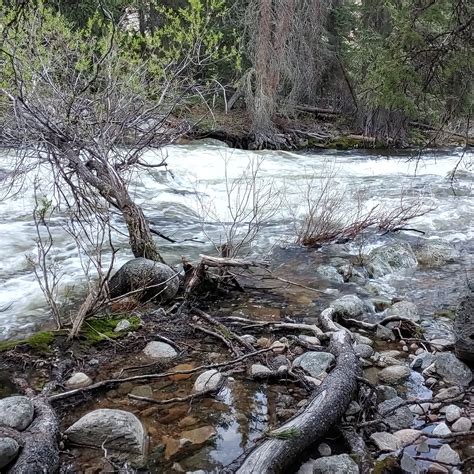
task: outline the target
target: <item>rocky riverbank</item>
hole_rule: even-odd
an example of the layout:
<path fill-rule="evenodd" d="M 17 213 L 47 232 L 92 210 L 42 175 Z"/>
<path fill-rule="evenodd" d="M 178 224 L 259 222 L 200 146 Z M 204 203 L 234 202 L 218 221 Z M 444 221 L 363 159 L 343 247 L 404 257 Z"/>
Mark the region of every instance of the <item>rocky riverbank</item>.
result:
<path fill-rule="evenodd" d="M 38 396 L 52 404 L 59 421 L 57 436 L 65 446 L 60 457 L 63 472 L 140 468 L 146 472 L 216 472 L 229 466 L 259 443 L 298 439 L 300 428 L 278 430 L 279 425 L 291 426 L 292 420 L 300 420 L 340 369 L 340 355 L 333 353 L 329 343 L 337 332 L 350 330 L 351 343 L 349 349 L 359 362 L 361 373 L 351 366 L 351 376 L 357 377 L 357 388 L 343 416 L 321 438 L 315 439 L 291 463 L 290 470 L 302 472 L 363 472 L 369 464 L 371 472 L 469 472 L 472 453 L 472 370 L 454 354 L 453 320 L 443 315 L 443 333 L 426 325 L 425 308 L 390 291 L 389 279 L 456 263 L 461 257 L 457 249 L 444 242 L 421 241 L 416 245 L 396 238 L 371 249 L 362 262 L 337 248 L 338 257 L 306 253 L 306 267 L 311 266 L 320 283 L 301 278 L 301 262 L 287 250 L 275 256 L 275 263 L 285 255 L 286 266 L 280 262 L 278 275 L 296 283 L 291 285 L 275 280 L 271 292 L 265 279 L 244 294 L 222 295 L 216 300 L 202 300 L 203 311 L 182 315 L 151 308 L 117 318 L 100 329 L 101 336 L 93 340 L 84 335 L 70 348 L 61 334 L 39 347 L 22 343 L 2 354 L 2 367 L 6 376 L 24 376 L 37 395 L 18 395 L 13 385 L 5 385 L 0 403 L 0 422 L 3 426 L 0 459 L 6 470 L 25 454 L 25 436 L 37 427 L 35 404 Z M 335 324 L 328 331 L 327 315 Z"/>

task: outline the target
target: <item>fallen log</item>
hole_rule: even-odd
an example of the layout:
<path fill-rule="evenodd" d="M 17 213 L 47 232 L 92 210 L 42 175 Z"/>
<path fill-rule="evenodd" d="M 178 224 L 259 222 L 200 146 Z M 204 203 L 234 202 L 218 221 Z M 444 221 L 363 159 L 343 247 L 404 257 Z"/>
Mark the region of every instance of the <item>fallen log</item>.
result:
<path fill-rule="evenodd" d="M 275 473 L 284 472 L 287 467 L 297 460 L 299 454 L 323 436 L 331 427 L 335 425 L 345 412 L 357 389 L 357 377 L 359 373 L 358 359 L 352 346 L 350 333 L 340 330 L 336 330 L 331 336 L 329 351 L 336 356 L 336 366 L 329 374 L 315 391 L 307 405 L 293 418 L 277 429 L 270 432 L 268 436 L 232 464 L 225 472 L 236 472 L 240 474 L 262 473 Z M 331 320 L 332 313 L 324 312 L 324 317 L 320 319 L 322 324 L 327 330 L 338 329 Z"/>
<path fill-rule="evenodd" d="M 0 427 L 0 436 L 6 436 L 15 439 L 22 448 L 19 455 L 13 465 L 7 472 L 10 474 L 29 474 L 52 473 L 57 472 L 59 465 L 59 447 L 58 443 L 59 435 L 59 424 L 58 419 L 47 398 L 47 390 L 39 395 L 35 395 L 32 389 L 28 388 L 24 390 L 26 395 L 31 398 L 34 408 L 34 419 L 25 431 L 20 432 L 12 429 Z M 23 383 L 23 388 L 27 385 Z"/>

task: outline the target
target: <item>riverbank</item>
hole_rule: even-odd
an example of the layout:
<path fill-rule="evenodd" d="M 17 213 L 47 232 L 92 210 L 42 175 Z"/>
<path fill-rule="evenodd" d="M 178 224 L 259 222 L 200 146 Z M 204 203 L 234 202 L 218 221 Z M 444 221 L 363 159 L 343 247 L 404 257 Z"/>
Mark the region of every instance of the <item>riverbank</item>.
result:
<path fill-rule="evenodd" d="M 73 471 L 89 469 L 103 471 L 127 462 L 148 472 L 215 472 L 236 461 L 243 453 L 262 442 L 274 439 L 277 428 L 301 415 L 337 371 L 338 359 L 331 355 L 328 343 L 333 336 L 320 315 L 331 313 L 331 317 L 351 329 L 351 348 L 364 374 L 342 420 L 300 455 L 290 471 L 303 474 L 317 467 L 330 474 L 339 465 L 357 473 L 350 431 L 363 438 L 365 448 L 355 457 L 360 467 L 370 461 L 373 471 L 409 463 L 439 472 L 468 472 L 471 455 L 469 410 L 472 402 L 471 370 L 453 354 L 453 317 L 462 287 L 454 281 L 458 294 L 451 296 L 451 303 L 438 301 L 436 314 L 423 302 L 431 296 L 412 292 L 414 283 L 421 291 L 441 269 L 448 273 L 462 263 L 462 256 L 448 245 L 411 245 L 399 239 L 391 239 L 375 248 L 368 263 L 362 266 L 353 254 L 343 252 L 344 246 L 334 246 L 325 252 L 305 249 L 281 249 L 273 255 L 272 266 L 277 269 L 273 281 L 248 275 L 239 280 L 247 291 L 209 296 L 197 304 L 201 311 L 178 315 L 172 307 L 129 309 L 110 317 L 100 326 L 91 320 L 78 340 L 68 345 L 65 335 L 52 333 L 39 344 L 24 343 L 2 353 L 3 395 L 11 395 L 18 390 L 11 382 L 13 375 L 24 377 L 37 394 L 53 381 L 48 397 L 59 417 L 59 427 L 65 447 L 59 461 Z M 128 413 L 134 416 L 122 430 L 143 428 L 144 438 L 124 432 L 126 441 L 117 452 L 111 442 L 105 456 L 100 445 L 118 414 L 103 409 Z M 282 441 L 299 435 L 295 432 L 281 437 Z M 405 281 L 405 287 L 391 285 Z"/>
<path fill-rule="evenodd" d="M 340 150 L 363 149 L 394 149 L 411 148 L 416 149 L 453 147 L 458 146 L 474 146 L 474 138 L 472 134 L 467 136 L 458 130 L 450 130 L 448 126 L 442 129 L 417 122 L 410 122 L 406 133 L 403 139 L 397 142 L 386 140 L 382 137 L 375 137 L 364 134 L 360 126 L 356 126 L 352 116 L 330 110 L 315 108 L 301 109 L 293 118 L 280 116 L 275 121 L 276 133 L 281 140 L 279 149 L 290 151 L 297 150 L 332 149 Z M 227 113 L 218 109 L 210 111 L 204 108 L 197 107 L 185 113 L 185 121 L 191 124 L 191 129 L 179 142 L 184 143 L 197 139 L 210 138 L 222 141 L 232 148 L 246 149 L 254 149 L 255 145 L 250 129 L 251 119 L 245 110 L 234 109 Z"/>

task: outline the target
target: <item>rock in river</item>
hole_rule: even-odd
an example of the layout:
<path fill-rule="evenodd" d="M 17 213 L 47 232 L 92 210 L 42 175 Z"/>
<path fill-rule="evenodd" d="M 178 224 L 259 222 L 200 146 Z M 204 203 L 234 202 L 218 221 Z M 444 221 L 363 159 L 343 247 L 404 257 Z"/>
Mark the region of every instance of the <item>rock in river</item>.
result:
<path fill-rule="evenodd" d="M 394 430 L 400 430 L 405 428 L 409 428 L 414 419 L 414 415 L 407 406 L 403 406 L 404 400 L 398 396 L 382 402 L 378 406 L 378 412 L 382 415 L 385 422 Z"/>
<path fill-rule="evenodd" d="M 32 422 L 34 415 L 34 408 L 32 402 L 27 397 L 21 396 L 13 396 L 1 399 L 0 400 L 0 427 L 1 425 L 21 431 L 25 430 Z"/>
<path fill-rule="evenodd" d="M 406 301 L 401 301 L 393 304 L 386 312 L 386 317 L 400 317 L 409 319 L 414 322 L 420 322 L 420 317 L 416 306 L 414 303 Z"/>
<path fill-rule="evenodd" d="M 179 286 L 179 279 L 175 270 L 164 264 L 144 258 L 135 258 L 125 263 L 112 277 L 109 284 L 111 297 L 113 298 L 124 295 L 132 291 L 141 290 L 133 295 L 141 301 L 166 301 L 174 298 L 177 293 Z"/>
<path fill-rule="evenodd" d="M 72 442 L 85 445 L 100 447 L 104 444 L 106 448 L 129 452 L 137 454 L 143 454 L 145 449 L 146 433 L 139 419 L 133 414 L 127 411 L 111 409 L 99 409 L 88 413 L 77 421 L 64 432 Z"/>
<path fill-rule="evenodd" d="M 387 432 L 375 432 L 370 437 L 379 450 L 384 451 L 395 451 L 400 448 L 401 444 L 400 439 L 393 435 Z"/>
<path fill-rule="evenodd" d="M 333 301 L 330 306 L 334 309 L 336 314 L 351 318 L 356 318 L 364 313 L 364 304 L 361 299 L 354 295 L 346 295 Z"/>
<path fill-rule="evenodd" d="M 0 438 L 0 469 L 2 469 L 15 459 L 18 453 L 20 448 L 18 444 L 15 440 L 11 438 L 6 437 L 4 438 Z"/>
<path fill-rule="evenodd" d="M 435 368 L 437 373 L 447 382 L 454 385 L 468 386 L 472 380 L 472 372 L 469 367 L 468 367 L 453 354 L 449 352 L 436 354 L 435 361 Z"/>
<path fill-rule="evenodd" d="M 194 392 L 200 392 L 206 390 L 216 390 L 222 381 L 223 377 L 221 373 L 214 369 L 212 369 L 202 373 L 196 380 L 194 386 Z"/>
<path fill-rule="evenodd" d="M 294 360 L 293 365 L 296 367 L 301 367 L 309 374 L 313 377 L 317 378 L 327 370 L 335 360 L 335 356 L 330 353 L 324 352 L 317 352 L 309 351 L 298 357 Z"/>
<path fill-rule="evenodd" d="M 403 365 L 394 365 L 387 367 L 379 372 L 378 375 L 379 379 L 383 382 L 390 385 L 394 385 L 399 384 L 406 380 L 410 375 L 411 372 L 409 368 Z"/>
<path fill-rule="evenodd" d="M 429 267 L 437 267 L 443 265 L 448 262 L 457 260 L 460 256 L 460 254 L 457 249 L 453 247 L 450 243 L 439 240 L 426 240 L 424 241 L 420 241 L 413 249 L 419 264 Z"/>
<path fill-rule="evenodd" d="M 417 265 L 417 259 L 411 247 L 408 243 L 400 241 L 394 241 L 393 243 L 379 247 L 371 251 L 369 255 L 369 261 L 366 266 L 368 272 L 371 277 L 376 278 L 392 273 L 397 270 L 415 268 Z"/>

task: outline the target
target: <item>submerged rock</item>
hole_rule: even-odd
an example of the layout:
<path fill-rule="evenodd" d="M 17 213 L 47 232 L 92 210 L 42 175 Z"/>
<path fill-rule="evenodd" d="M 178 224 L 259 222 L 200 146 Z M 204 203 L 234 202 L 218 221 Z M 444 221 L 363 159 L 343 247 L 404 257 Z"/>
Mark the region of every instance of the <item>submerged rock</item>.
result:
<path fill-rule="evenodd" d="M 378 378 L 383 382 L 390 385 L 396 385 L 401 383 L 409 377 L 411 372 L 409 368 L 403 365 L 393 365 L 381 370 L 378 374 Z"/>
<path fill-rule="evenodd" d="M 0 469 L 2 469 L 15 459 L 18 453 L 20 448 L 16 440 L 11 438 L 5 437 L 0 439 Z"/>
<path fill-rule="evenodd" d="M 411 247 L 408 243 L 400 241 L 394 241 L 393 243 L 379 247 L 371 251 L 369 255 L 369 261 L 366 265 L 367 271 L 371 277 L 376 278 L 389 274 L 401 269 L 406 269 L 415 268 L 417 265 L 417 259 Z"/>
<path fill-rule="evenodd" d="M 164 342 L 158 341 L 150 341 L 143 350 L 144 354 L 151 359 L 158 360 L 168 360 L 177 357 L 178 353 L 172 346 Z"/>
<path fill-rule="evenodd" d="M 464 386 L 468 386 L 472 380 L 472 370 L 468 367 L 453 354 L 448 352 L 437 354 L 435 358 L 435 370 L 446 382 L 457 385 Z"/>
<path fill-rule="evenodd" d="M 335 357 L 331 353 L 323 352 L 314 352 L 310 351 L 305 353 L 294 360 L 293 365 L 296 367 L 300 367 L 313 377 L 317 378 L 321 376 L 333 363 L 335 361 Z"/>
<path fill-rule="evenodd" d="M 194 392 L 200 392 L 206 390 L 214 390 L 218 388 L 223 379 L 223 375 L 215 369 L 211 369 L 202 373 L 196 380 L 194 384 Z"/>
<path fill-rule="evenodd" d="M 388 317 L 400 317 L 409 319 L 414 322 L 420 322 L 420 317 L 416 306 L 414 303 L 406 301 L 401 301 L 396 303 L 395 303 L 386 311 L 385 315 Z"/>
<path fill-rule="evenodd" d="M 454 323 L 455 343 L 455 350 L 458 357 L 469 362 L 474 362 L 474 295 L 471 291 L 471 294 L 466 296 L 459 305 L 456 310 Z"/>
<path fill-rule="evenodd" d="M 98 409 L 87 414 L 77 421 L 65 431 L 68 439 L 75 443 L 90 446 L 103 447 L 138 454 L 143 454 L 145 449 L 146 435 L 145 431 L 139 419 L 133 414 L 127 411 L 111 409 Z"/>
<path fill-rule="evenodd" d="M 32 403 L 29 398 L 22 396 L 13 396 L 1 399 L 0 400 L 0 426 L 4 426 L 15 429 L 19 431 L 23 431 L 30 425 L 33 420 L 34 414 L 34 408 Z"/>
<path fill-rule="evenodd" d="M 363 301 L 355 295 L 346 295 L 333 301 L 330 305 L 335 311 L 336 314 L 347 317 L 352 318 L 356 318 L 364 313 L 364 309 L 365 309 Z"/>
<path fill-rule="evenodd" d="M 439 240 L 426 240 L 417 244 L 414 248 L 414 252 L 419 263 L 421 265 L 429 267 L 437 267 L 460 258 L 460 252 L 453 246 L 450 243 Z"/>
<path fill-rule="evenodd" d="M 358 466 L 348 454 L 323 457 L 316 460 L 311 460 L 303 464 L 297 474 L 359 474 L 359 470 Z"/>
<path fill-rule="evenodd" d="M 328 265 L 322 265 L 318 267 L 317 271 L 319 275 L 328 280 L 337 283 L 344 283 L 343 275 L 339 274 L 339 273 L 335 267 Z"/>
<path fill-rule="evenodd" d="M 111 298 L 122 296 L 132 291 L 140 290 L 134 296 L 141 301 L 167 301 L 175 297 L 178 291 L 179 285 L 179 279 L 176 271 L 164 264 L 144 258 L 135 258 L 125 263 L 112 277 L 109 284 Z"/>

